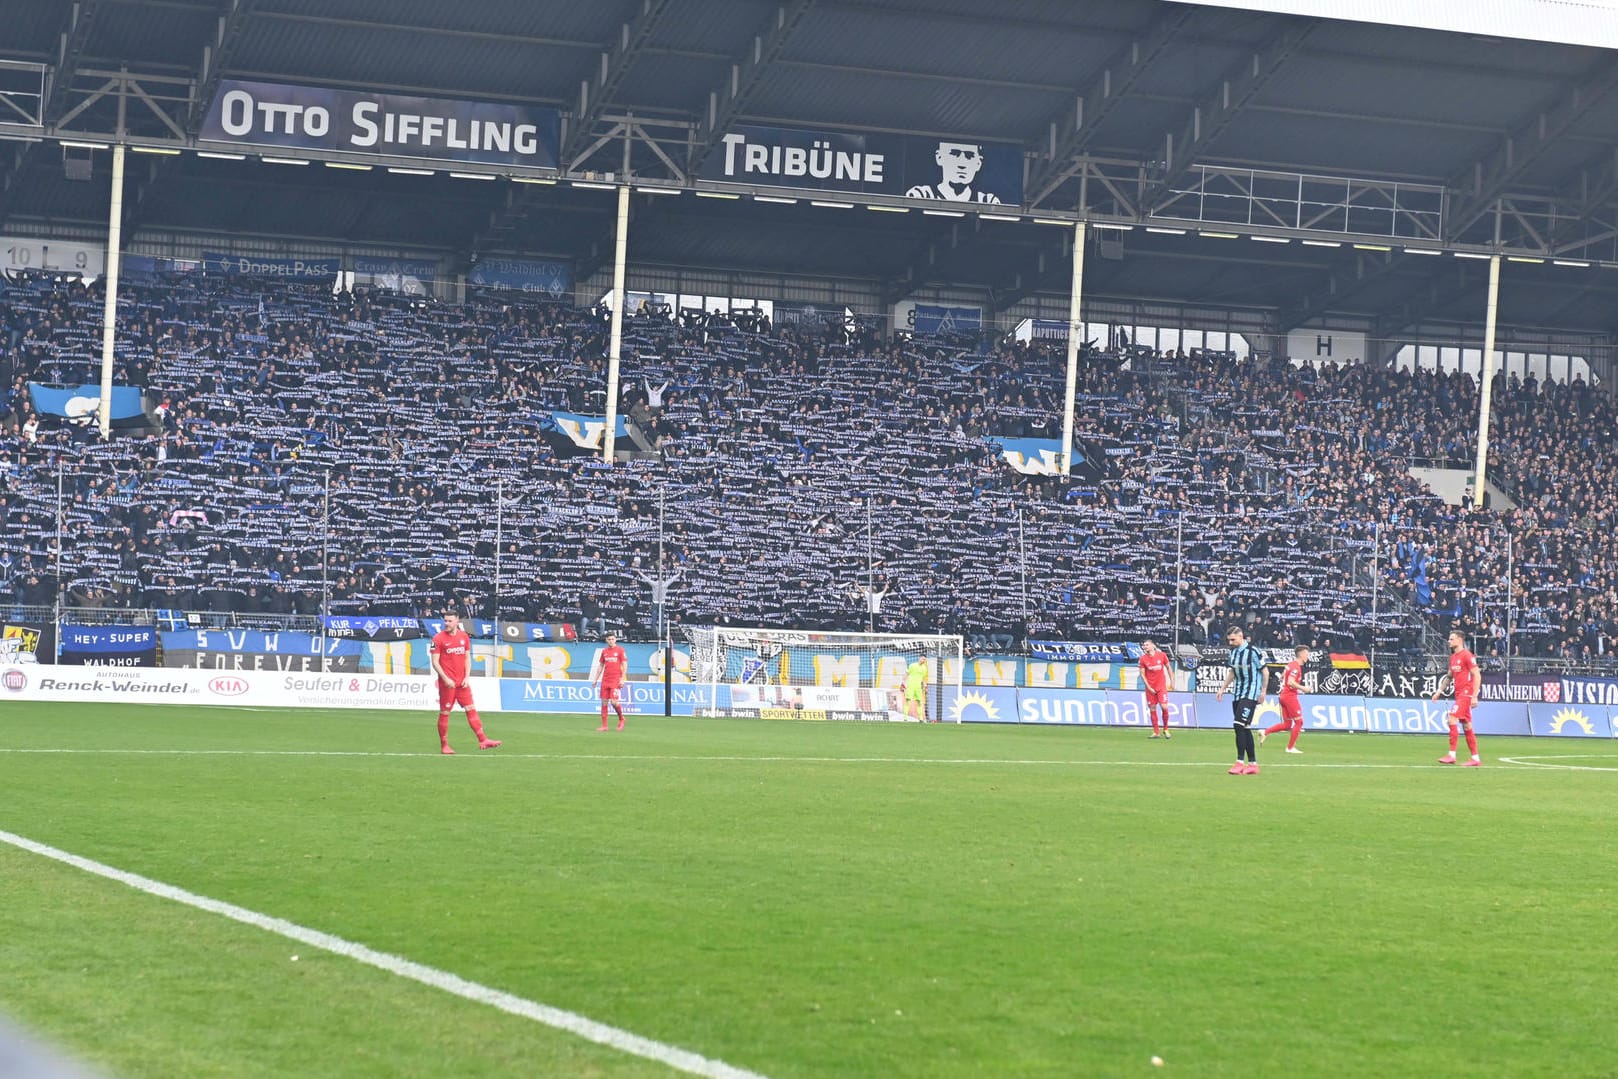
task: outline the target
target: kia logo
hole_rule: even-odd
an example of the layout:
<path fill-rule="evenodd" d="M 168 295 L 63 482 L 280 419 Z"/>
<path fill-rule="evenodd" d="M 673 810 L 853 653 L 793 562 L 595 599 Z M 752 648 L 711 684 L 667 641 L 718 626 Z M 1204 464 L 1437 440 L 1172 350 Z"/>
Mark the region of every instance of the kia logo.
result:
<path fill-rule="evenodd" d="M 249 688 L 248 682 L 241 677 L 221 676 L 210 680 L 209 689 L 216 695 L 234 696 L 248 692 Z"/>

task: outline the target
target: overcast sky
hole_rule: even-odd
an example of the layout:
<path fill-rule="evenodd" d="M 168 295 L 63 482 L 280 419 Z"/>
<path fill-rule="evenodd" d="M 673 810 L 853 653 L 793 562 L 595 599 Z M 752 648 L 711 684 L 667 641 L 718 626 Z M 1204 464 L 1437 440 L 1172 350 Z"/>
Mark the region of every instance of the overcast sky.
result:
<path fill-rule="evenodd" d="M 1618 49 L 1618 0 L 1185 0 L 1201 5 L 1304 15 L 1452 31 L 1460 33 L 1565 43 Z"/>

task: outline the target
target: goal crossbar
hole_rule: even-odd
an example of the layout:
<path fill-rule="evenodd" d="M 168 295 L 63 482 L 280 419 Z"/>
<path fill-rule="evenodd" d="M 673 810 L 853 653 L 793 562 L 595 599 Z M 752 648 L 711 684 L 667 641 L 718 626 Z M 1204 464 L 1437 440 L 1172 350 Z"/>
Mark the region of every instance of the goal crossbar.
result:
<path fill-rule="evenodd" d="M 708 685 L 708 714 L 762 716 L 770 718 L 941 720 L 959 697 L 965 648 L 960 635 L 844 632 L 757 627 L 705 626 L 688 628 L 694 681 Z"/>

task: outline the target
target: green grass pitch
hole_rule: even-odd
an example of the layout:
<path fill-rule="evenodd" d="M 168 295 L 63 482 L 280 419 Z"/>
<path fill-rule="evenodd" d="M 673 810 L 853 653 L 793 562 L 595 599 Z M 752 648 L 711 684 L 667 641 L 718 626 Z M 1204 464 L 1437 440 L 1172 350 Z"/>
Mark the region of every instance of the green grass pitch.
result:
<path fill-rule="evenodd" d="M 1618 743 L 1484 739 L 1485 769 L 1437 768 L 1442 738 L 1306 734 L 1301 758 L 1265 746 L 1259 777 L 1228 777 L 1229 732 L 1183 732 L 1165 744 L 1137 731 L 632 718 L 628 732 L 596 735 L 591 716 L 490 715 L 501 749 L 479 754 L 457 714 L 454 759 L 438 756 L 432 715 L 5 703 L 0 709 L 0 830 L 396 955 L 779 1079 L 798 1077 L 1349 1076 L 1611 1076 L 1618 1073 L 1612 831 L 1618 803 Z M 122 1076 L 663 1076 L 667 1068 L 350 961 L 250 928 L 0 844 L 0 1012 L 83 1060 Z"/>

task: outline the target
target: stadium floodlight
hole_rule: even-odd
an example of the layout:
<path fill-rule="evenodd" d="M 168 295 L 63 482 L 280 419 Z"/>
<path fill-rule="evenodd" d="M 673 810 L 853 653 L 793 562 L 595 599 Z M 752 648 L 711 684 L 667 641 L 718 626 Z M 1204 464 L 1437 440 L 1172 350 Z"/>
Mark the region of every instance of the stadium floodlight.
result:
<path fill-rule="evenodd" d="M 1406 247 L 1404 253 L 1413 255 L 1434 256 L 1439 256 L 1443 254 L 1443 251 L 1435 249 L 1414 248 Z"/>
<path fill-rule="evenodd" d="M 638 192 L 651 195 L 670 196 L 676 196 L 682 193 L 680 189 L 676 188 L 671 188 L 651 186 L 637 186 L 634 190 Z"/>
<path fill-rule="evenodd" d="M 614 184 L 577 180 L 573 180 L 569 182 L 572 187 L 596 190 L 604 190 L 609 191 L 617 189 Z"/>
<path fill-rule="evenodd" d="M 141 145 L 130 145 L 130 151 L 137 153 L 165 156 L 177 156 L 182 152 L 178 148 Z"/>
<path fill-rule="evenodd" d="M 1593 264 L 1587 261 L 1559 259 L 1553 259 L 1553 265 L 1567 267 L 1588 268 Z"/>
<path fill-rule="evenodd" d="M 700 190 L 695 192 L 698 197 L 727 200 L 737 200 L 741 198 L 740 194 L 731 192 L 711 191 L 706 191 Z"/>
<path fill-rule="evenodd" d="M 1253 235 L 1248 238 L 1256 242 L 1260 242 L 1276 244 L 1287 244 L 1291 243 L 1291 239 L 1286 237 L 1279 237 L 1263 235 Z"/>
<path fill-rule="evenodd" d="M 756 194 L 752 196 L 754 201 L 778 204 L 791 205 L 797 204 L 798 200 L 795 198 Z"/>
<path fill-rule="evenodd" d="M 1147 226 L 1145 231 L 1152 233 L 1170 235 L 1185 235 L 1187 230 L 1183 229 L 1158 226 Z"/>
<path fill-rule="evenodd" d="M 852 203 L 829 201 L 811 200 L 811 205 L 816 207 L 845 209 L 854 207 Z"/>
<path fill-rule="evenodd" d="M 1514 263 L 1537 264 L 1544 264 L 1546 260 L 1540 257 L 1508 256 L 1507 260 Z"/>
<path fill-rule="evenodd" d="M 355 171 L 371 171 L 373 167 L 368 164 L 334 161 L 326 161 L 322 164 L 328 168 Z"/>
<path fill-rule="evenodd" d="M 1484 253 L 1454 251 L 1450 253 L 1455 257 L 1460 258 L 1480 260 L 1488 260 L 1494 256 Z"/>
<path fill-rule="evenodd" d="M 241 161 L 246 159 L 246 154 L 203 150 L 198 150 L 195 155 L 202 158 L 235 161 Z"/>
<path fill-rule="evenodd" d="M 1327 248 L 1337 248 L 1343 245 L 1337 241 L 1328 241 L 1308 239 L 1301 240 L 1302 245 Z"/>
<path fill-rule="evenodd" d="M 1042 225 L 1065 227 L 1071 227 L 1075 222 L 1069 220 L 1059 219 L 1051 219 L 1033 218 L 1034 223 Z"/>
<path fill-rule="evenodd" d="M 906 207 L 899 207 L 875 204 L 869 204 L 865 207 L 870 211 L 896 213 L 908 213 L 911 211 Z"/>
<path fill-rule="evenodd" d="M 1352 247 L 1356 250 L 1360 250 L 1386 252 L 1392 252 L 1392 247 L 1388 245 L 1383 245 L 1363 243 L 1355 243 Z"/>
<path fill-rule="evenodd" d="M 389 166 L 387 170 L 390 173 L 406 175 L 427 176 L 433 175 L 435 170 L 397 166 Z"/>
<path fill-rule="evenodd" d="M 1090 227 L 1100 230 L 1123 231 L 1129 231 L 1133 230 L 1133 225 L 1124 223 L 1106 222 L 1092 222 Z"/>
<path fill-rule="evenodd" d="M 293 166 L 306 166 L 312 163 L 308 160 L 267 156 L 261 156 L 260 160 L 265 163 Z"/>
<path fill-rule="evenodd" d="M 93 150 L 102 149 L 109 149 L 110 145 L 106 143 L 79 141 L 68 141 L 64 140 L 59 144 L 63 147 L 68 148 Z"/>
<path fill-rule="evenodd" d="M 515 183 L 534 185 L 554 185 L 558 182 L 553 178 L 526 176 L 512 176 L 508 178 Z"/>
<path fill-rule="evenodd" d="M 692 682 L 706 687 L 706 700 L 697 706 L 700 714 L 781 719 L 912 721 L 922 719 L 961 722 L 962 637 L 955 635 L 852 633 L 707 626 L 690 628 Z M 918 659 L 928 669 L 918 715 L 905 695 L 906 672 Z"/>
<path fill-rule="evenodd" d="M 448 174 L 453 178 L 468 180 L 485 181 L 492 181 L 498 178 L 494 174 L 484 173 L 475 173 L 457 172 L 453 171 Z"/>
<path fill-rule="evenodd" d="M 993 213 L 979 213 L 980 220 L 985 220 L 1009 222 L 1019 222 L 1022 220 L 1019 216 Z"/>
<path fill-rule="evenodd" d="M 1198 234 L 1200 237 L 1224 239 L 1239 239 L 1238 234 L 1233 233 L 1199 230 Z"/>
<path fill-rule="evenodd" d="M 937 210 L 931 209 L 925 209 L 921 212 L 925 215 L 932 216 L 960 218 L 966 216 L 964 211 Z"/>

